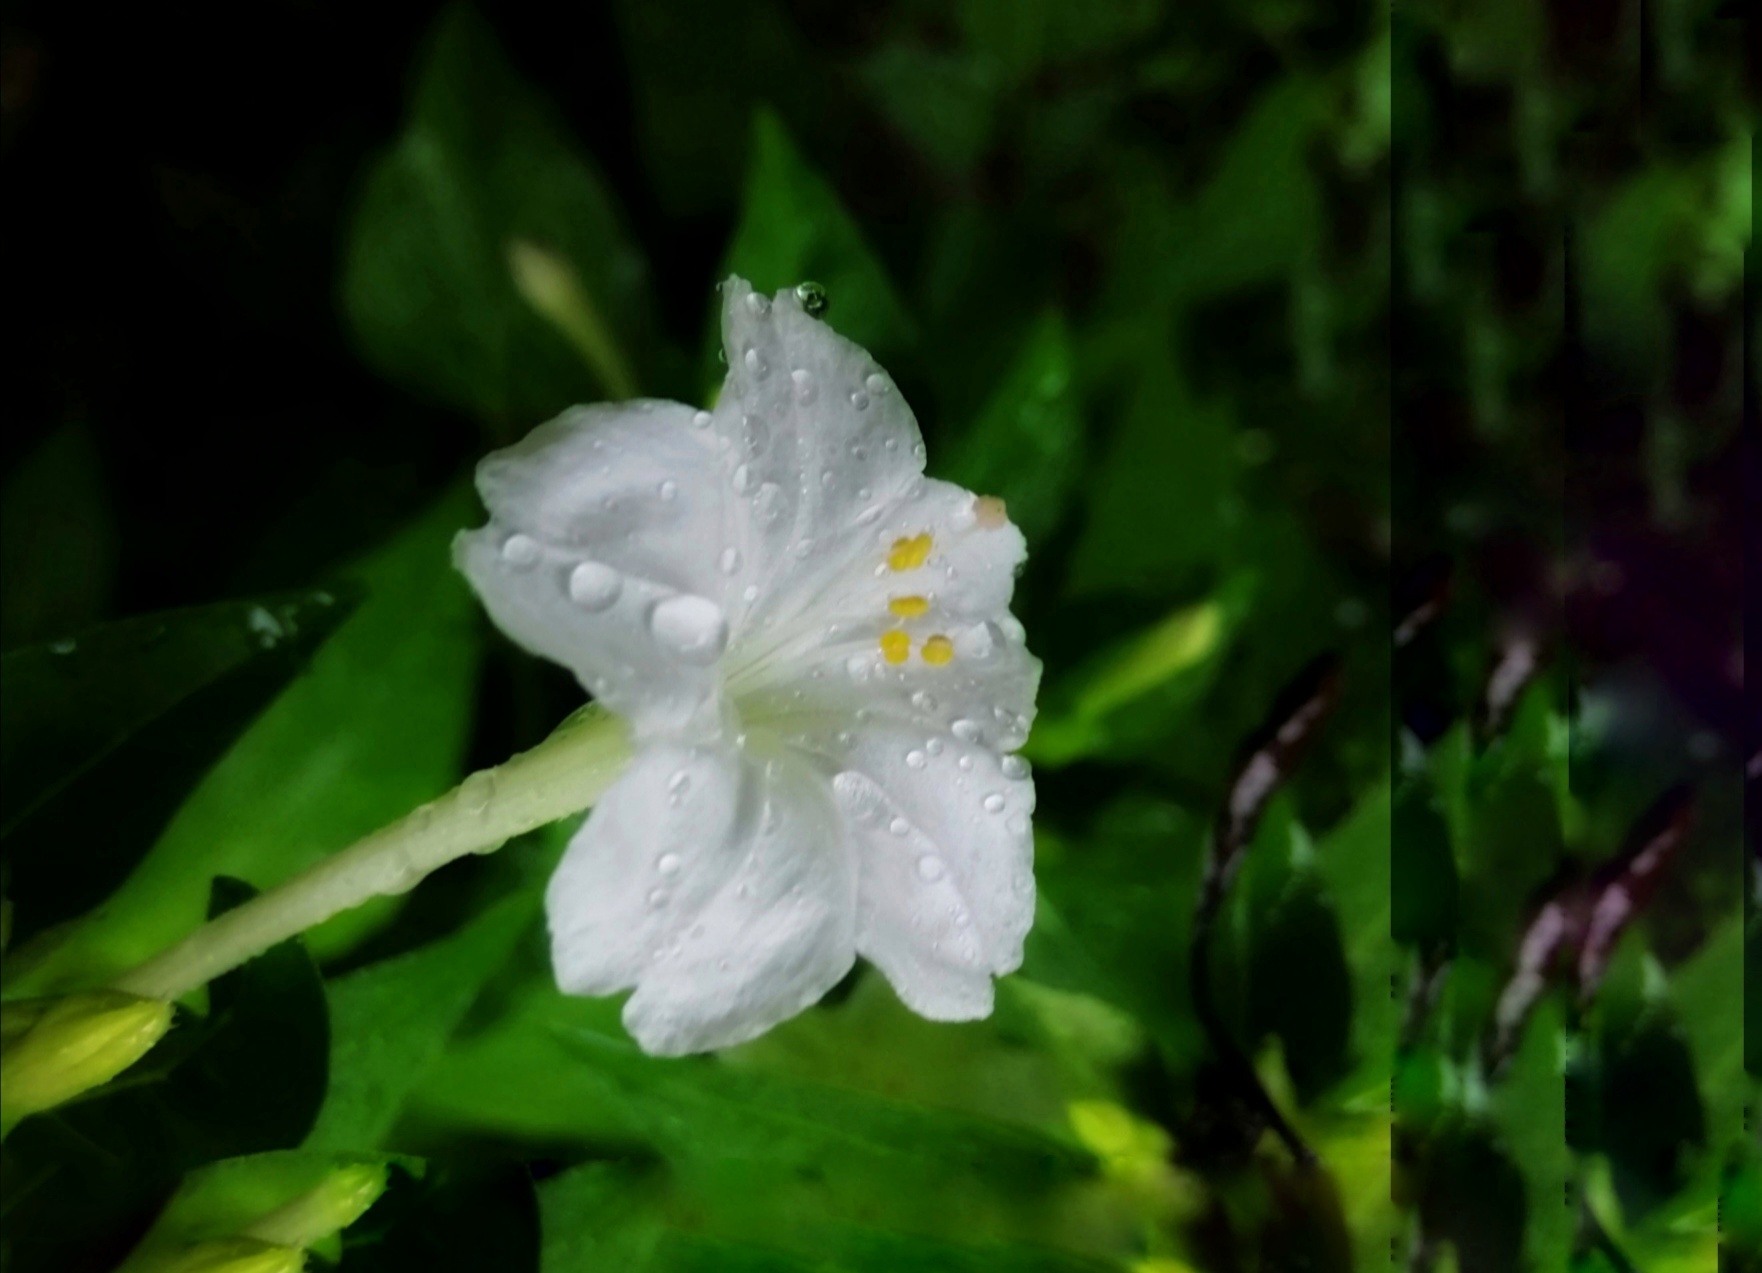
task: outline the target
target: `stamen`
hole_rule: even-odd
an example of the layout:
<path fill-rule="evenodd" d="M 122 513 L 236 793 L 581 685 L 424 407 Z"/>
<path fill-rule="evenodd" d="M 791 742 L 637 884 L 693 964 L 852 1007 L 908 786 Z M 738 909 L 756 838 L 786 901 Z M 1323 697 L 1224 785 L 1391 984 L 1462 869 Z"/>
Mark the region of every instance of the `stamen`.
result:
<path fill-rule="evenodd" d="M 894 615 L 904 618 L 918 617 L 927 612 L 930 603 L 926 597 L 915 595 L 892 597 L 888 603 L 888 608 Z"/>
<path fill-rule="evenodd" d="M 879 642 L 884 659 L 891 664 L 904 663 L 909 656 L 910 646 L 910 636 L 901 629 L 894 629 L 881 634 Z"/>
<path fill-rule="evenodd" d="M 912 537 L 898 539 L 893 543 L 886 563 L 892 571 L 901 572 L 921 567 L 929 556 L 932 545 L 932 536 L 926 532 Z"/>
<path fill-rule="evenodd" d="M 935 634 L 926 639 L 921 649 L 922 658 L 926 663 L 939 666 L 949 663 L 954 655 L 954 649 L 950 638 L 942 634 Z"/>

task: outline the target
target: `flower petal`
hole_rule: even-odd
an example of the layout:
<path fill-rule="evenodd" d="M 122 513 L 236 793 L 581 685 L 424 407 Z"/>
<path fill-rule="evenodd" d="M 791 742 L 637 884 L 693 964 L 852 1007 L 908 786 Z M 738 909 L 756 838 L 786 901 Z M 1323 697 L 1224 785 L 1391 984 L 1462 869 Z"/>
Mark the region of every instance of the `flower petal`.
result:
<path fill-rule="evenodd" d="M 715 664 L 727 642 L 727 577 L 714 565 L 731 516 L 718 451 L 704 415 L 674 404 L 640 403 L 574 409 L 479 464 L 478 485 L 492 516 L 490 525 L 457 538 L 454 556 L 499 626 L 523 647 L 570 668 L 590 691 L 611 709 L 634 720 L 641 737 L 716 726 Z"/>
<path fill-rule="evenodd" d="M 570 993 L 599 994 L 636 986 L 624 1010 L 624 1022 L 646 1051 L 671 1055 L 724 1047 L 756 1036 L 817 1000 L 848 971 L 854 959 L 855 884 L 849 848 L 823 777 L 797 758 L 757 758 L 749 748 L 687 748 L 661 744 L 646 748 L 601 802 L 570 846 L 546 893 L 558 984 Z"/>
<path fill-rule="evenodd" d="M 805 311 L 792 289 L 765 298 L 742 279 L 732 278 L 723 285 L 723 338 L 729 373 L 715 412 L 715 428 L 731 455 L 730 486 L 743 512 L 744 535 L 738 574 L 745 603 L 736 603 L 736 625 L 778 626 L 811 605 L 824 580 L 837 574 L 868 539 L 877 520 L 919 486 L 925 460 L 920 431 L 908 406 L 866 352 Z"/>

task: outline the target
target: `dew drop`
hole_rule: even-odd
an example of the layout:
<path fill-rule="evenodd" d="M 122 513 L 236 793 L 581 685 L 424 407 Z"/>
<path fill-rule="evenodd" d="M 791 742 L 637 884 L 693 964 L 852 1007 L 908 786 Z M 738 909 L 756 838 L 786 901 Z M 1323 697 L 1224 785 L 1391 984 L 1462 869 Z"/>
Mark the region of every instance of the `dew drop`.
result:
<path fill-rule="evenodd" d="M 744 495 L 752 488 L 752 475 L 749 465 L 741 464 L 735 470 L 732 476 L 732 483 L 734 491 L 738 494 Z"/>
<path fill-rule="evenodd" d="M 865 382 L 866 387 L 870 393 L 878 395 L 888 391 L 888 382 L 882 375 L 875 373 L 867 376 Z"/>
<path fill-rule="evenodd" d="M 742 563 L 742 557 L 737 548 L 727 547 L 721 553 L 718 560 L 718 567 L 723 575 L 732 575 L 738 572 Z"/>
<path fill-rule="evenodd" d="M 974 764 L 971 754 L 963 754 L 958 758 L 957 765 L 963 771 L 972 771 Z"/>
<path fill-rule="evenodd" d="M 675 853 L 664 853 L 657 860 L 656 869 L 661 875 L 670 877 L 678 873 L 681 865 L 681 858 Z"/>
<path fill-rule="evenodd" d="M 726 647 L 728 633 L 726 620 L 720 607 L 707 599 L 690 594 L 679 594 L 657 603 L 649 613 L 649 627 L 655 642 L 682 662 L 697 665 L 708 665 L 720 657 Z"/>
<path fill-rule="evenodd" d="M 945 872 L 945 868 L 941 859 L 933 854 L 927 854 L 917 859 L 916 870 L 919 878 L 927 882 L 933 882 L 942 878 Z"/>
<path fill-rule="evenodd" d="M 802 369 L 795 369 L 791 374 L 796 400 L 805 404 L 812 402 L 815 396 L 815 389 L 811 373 Z"/>
<path fill-rule="evenodd" d="M 697 429 L 705 429 L 712 423 L 713 417 L 708 411 L 698 410 L 692 417 L 692 426 Z"/>
<path fill-rule="evenodd" d="M 975 742 L 980 738 L 982 731 L 980 726 L 975 722 L 966 718 L 960 718 L 951 723 L 950 729 L 954 736 L 962 742 Z"/>
<path fill-rule="evenodd" d="M 664 502 L 671 502 L 678 496 L 678 483 L 671 479 L 666 479 L 659 484 L 658 491 L 659 498 Z"/>
<path fill-rule="evenodd" d="M 622 591 L 622 576 L 613 568 L 598 561 L 584 561 L 575 567 L 569 576 L 568 588 L 571 601 L 589 612 L 602 612 L 614 604 Z"/>
<path fill-rule="evenodd" d="M 915 770 L 921 770 L 925 768 L 927 763 L 927 757 L 922 750 L 912 749 L 906 754 L 905 762 L 908 767 Z"/>
<path fill-rule="evenodd" d="M 870 404 L 870 399 L 867 393 L 857 389 L 850 394 L 850 402 L 854 409 L 860 412 L 866 410 Z"/>
<path fill-rule="evenodd" d="M 520 569 L 528 568 L 536 564 L 542 555 L 542 550 L 537 541 L 527 535 L 516 533 L 508 538 L 502 546 L 501 552 L 504 560 L 510 565 Z"/>
<path fill-rule="evenodd" d="M 783 492 L 776 483 L 766 482 L 760 486 L 754 497 L 754 514 L 760 525 L 767 528 L 775 524 L 783 513 Z"/>
<path fill-rule="evenodd" d="M 756 379 L 763 379 L 768 373 L 768 365 L 755 349 L 749 347 L 744 354 L 744 363 L 749 373 Z"/>
<path fill-rule="evenodd" d="M 666 891 L 661 888 L 654 888 L 647 895 L 647 904 L 652 909 L 659 909 L 665 905 L 668 899 Z M 656 952 L 658 958 L 660 952 Z"/>
<path fill-rule="evenodd" d="M 866 655 L 854 654 L 846 658 L 845 667 L 847 673 L 852 680 L 861 681 L 866 677 L 871 667 L 871 661 Z"/>
<path fill-rule="evenodd" d="M 945 751 L 945 745 L 942 739 L 938 737 L 933 737 L 926 741 L 926 749 L 931 756 L 940 756 Z"/>
<path fill-rule="evenodd" d="M 682 797 L 688 794 L 691 783 L 690 772 L 685 769 L 679 769 L 670 776 L 667 787 L 669 795 Z"/>
<path fill-rule="evenodd" d="M 982 802 L 986 811 L 993 813 L 1001 812 L 1005 805 L 1004 797 L 999 793 L 994 792 L 987 795 Z"/>
<path fill-rule="evenodd" d="M 743 590 L 742 597 L 743 601 L 750 604 L 757 599 L 759 592 L 757 585 L 750 584 Z"/>
<path fill-rule="evenodd" d="M 805 281 L 796 286 L 795 295 L 804 312 L 811 317 L 819 318 L 825 314 L 830 304 L 829 296 L 825 288 L 817 282 Z"/>
<path fill-rule="evenodd" d="M 894 837 L 904 837 L 909 833 L 910 825 L 903 817 L 895 817 L 888 823 L 888 830 Z"/>
<path fill-rule="evenodd" d="M 1027 777 L 1030 771 L 1028 763 L 1021 756 L 1012 754 L 1004 757 L 1001 762 L 1001 770 L 1004 776 L 1012 780 L 1021 780 Z"/>
<path fill-rule="evenodd" d="M 927 692 L 923 690 L 917 690 L 911 696 L 910 701 L 913 707 L 924 712 L 934 712 L 939 706 L 938 700 Z"/>
<path fill-rule="evenodd" d="M 756 315 L 763 316 L 769 313 L 771 306 L 770 298 L 756 291 L 748 294 L 746 298 L 746 303 L 749 311 Z"/>

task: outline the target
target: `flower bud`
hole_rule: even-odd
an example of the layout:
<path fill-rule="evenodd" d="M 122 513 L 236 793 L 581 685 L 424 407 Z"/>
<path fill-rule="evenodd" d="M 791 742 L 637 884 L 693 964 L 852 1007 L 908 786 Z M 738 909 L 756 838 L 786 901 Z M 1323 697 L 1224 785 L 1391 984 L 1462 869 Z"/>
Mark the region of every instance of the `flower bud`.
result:
<path fill-rule="evenodd" d="M 317 1186 L 250 1225 L 243 1233 L 250 1238 L 291 1247 L 307 1247 L 349 1226 L 370 1208 L 383 1192 L 387 1183 L 387 1168 L 382 1164 L 355 1164 L 334 1170 Z"/>
<path fill-rule="evenodd" d="M 4 1051 L 0 1058 L 0 1125 L 8 1128 L 27 1115 L 52 1108 L 117 1076 L 152 1048 L 170 1027 L 173 1009 L 169 1002 L 100 990 L 51 1001 L 7 1005 L 8 1025 L 4 1031 Z"/>
<path fill-rule="evenodd" d="M 140 1268 L 137 1273 L 302 1273 L 305 1268 L 305 1252 L 300 1248 L 274 1244 L 247 1238 L 228 1238 L 201 1243 L 163 1256 Z"/>

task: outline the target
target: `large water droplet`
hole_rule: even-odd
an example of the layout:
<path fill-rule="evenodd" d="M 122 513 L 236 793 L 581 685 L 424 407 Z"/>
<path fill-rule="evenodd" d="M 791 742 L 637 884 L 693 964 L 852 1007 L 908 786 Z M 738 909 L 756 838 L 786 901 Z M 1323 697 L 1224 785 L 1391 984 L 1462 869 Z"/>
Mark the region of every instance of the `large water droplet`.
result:
<path fill-rule="evenodd" d="M 984 796 L 983 805 L 986 811 L 993 813 L 1001 812 L 1005 806 L 1004 797 L 999 793 L 994 792 Z"/>
<path fill-rule="evenodd" d="M 656 643 L 684 663 L 707 665 L 719 658 L 726 646 L 728 634 L 726 620 L 720 607 L 707 599 L 690 594 L 679 594 L 657 603 L 649 614 L 649 626 Z"/>
<path fill-rule="evenodd" d="M 1012 780 L 1021 780 L 1027 777 L 1030 771 L 1028 763 L 1021 756 L 1012 754 L 1004 757 L 1001 762 L 1001 770 L 1004 776 Z"/>
<path fill-rule="evenodd" d="M 732 575 L 738 572 L 742 563 L 742 557 L 737 548 L 727 547 L 721 553 L 718 560 L 719 569 L 725 575 Z"/>
<path fill-rule="evenodd" d="M 951 723 L 950 729 L 956 738 L 964 742 L 975 742 L 980 738 L 982 731 L 980 726 L 975 722 L 966 718 L 960 718 Z"/>
<path fill-rule="evenodd" d="M 824 315 L 830 304 L 829 294 L 821 284 L 811 281 L 804 281 L 795 288 L 795 295 L 804 312 L 813 317 L 818 318 Z"/>
<path fill-rule="evenodd" d="M 904 837 L 910 832 L 910 825 L 903 817 L 895 817 L 888 823 L 888 830 L 894 837 Z"/>
<path fill-rule="evenodd" d="M 735 493 L 744 495 L 751 489 L 753 478 L 750 466 L 741 463 L 735 470 L 732 476 L 732 483 Z"/>
<path fill-rule="evenodd" d="M 691 423 L 693 427 L 699 429 L 707 428 L 711 424 L 713 420 L 711 413 L 707 411 L 700 410 L 694 413 Z"/>
<path fill-rule="evenodd" d="M 744 355 L 744 363 L 749 373 L 756 379 L 762 379 L 768 374 L 769 366 L 756 349 L 748 347 Z"/>
<path fill-rule="evenodd" d="M 945 870 L 942 860 L 934 854 L 927 854 L 917 859 L 916 870 L 919 878 L 927 882 L 933 882 L 943 877 Z"/>
<path fill-rule="evenodd" d="M 886 378 L 876 372 L 867 376 L 865 382 L 866 387 L 870 393 L 878 395 L 887 392 L 889 386 Z"/>
<path fill-rule="evenodd" d="M 915 770 L 923 770 L 927 764 L 927 758 L 924 751 L 915 749 L 908 751 L 904 761 L 908 767 Z"/>
<path fill-rule="evenodd" d="M 622 590 L 622 577 L 613 567 L 597 561 L 585 561 L 575 567 L 570 576 L 568 585 L 571 601 L 591 612 L 603 612 L 615 603 Z"/>
<path fill-rule="evenodd" d="M 681 862 L 679 855 L 672 853 L 663 853 L 657 860 L 656 869 L 663 876 L 673 876 L 680 870 Z"/>
<path fill-rule="evenodd" d="M 503 543 L 501 551 L 503 559 L 510 565 L 522 569 L 531 567 L 539 561 L 543 552 L 537 541 L 526 535 L 517 533 L 512 535 Z"/>
<path fill-rule="evenodd" d="M 963 771 L 970 772 L 974 766 L 974 762 L 971 754 L 962 754 L 957 761 L 958 767 Z"/>
<path fill-rule="evenodd" d="M 670 478 L 659 483 L 658 492 L 660 499 L 664 502 L 671 502 L 678 496 L 678 483 Z"/>
<path fill-rule="evenodd" d="M 860 412 L 866 410 L 870 404 L 870 399 L 867 393 L 857 389 L 850 394 L 850 402 L 854 409 Z"/>

